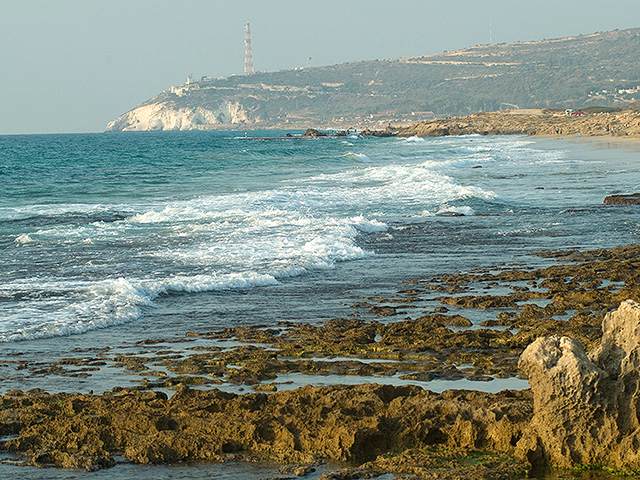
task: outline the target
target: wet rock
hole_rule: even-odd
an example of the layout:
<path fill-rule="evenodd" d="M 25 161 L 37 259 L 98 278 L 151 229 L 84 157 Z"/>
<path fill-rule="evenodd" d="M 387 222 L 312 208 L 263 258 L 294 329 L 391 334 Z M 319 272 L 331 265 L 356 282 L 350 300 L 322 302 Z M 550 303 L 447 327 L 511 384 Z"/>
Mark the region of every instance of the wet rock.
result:
<path fill-rule="evenodd" d="M 318 129 L 309 128 L 301 135 L 304 137 L 326 137 L 328 133 L 317 130 Z"/>
<path fill-rule="evenodd" d="M 640 193 L 634 193 L 636 194 L 624 195 L 613 195 L 605 197 L 603 201 L 603 205 L 640 205 Z"/>
<path fill-rule="evenodd" d="M 384 471 L 373 471 L 369 469 L 357 468 L 343 468 L 336 472 L 327 473 L 322 475 L 319 480 L 354 480 L 375 478 L 384 474 Z"/>
<path fill-rule="evenodd" d="M 371 136 L 376 137 L 391 137 L 396 135 L 396 132 L 389 129 L 381 130 L 376 130 L 366 129 L 360 132 L 360 136 L 365 137 Z"/>
<path fill-rule="evenodd" d="M 274 383 L 271 383 L 267 384 L 260 384 L 254 385 L 250 388 L 255 391 L 266 392 L 273 392 L 277 391 L 277 387 Z"/>
<path fill-rule="evenodd" d="M 85 468 L 122 453 L 130 461 L 143 464 L 188 461 L 223 461 L 230 456 L 251 455 L 264 459 L 301 464 L 312 463 L 317 457 L 359 464 L 390 452 L 463 444 L 468 448 L 494 449 L 509 456 L 514 454 L 514 439 L 522 437 L 533 411 L 529 392 L 503 392 L 499 394 L 451 391 L 437 395 L 414 386 L 359 385 L 355 386 L 309 387 L 269 394 L 255 393 L 236 395 L 215 390 L 200 391 L 181 386 L 171 399 L 148 392 L 125 390 L 100 396 L 60 394 L 39 396 L 32 405 L 22 405 L 23 397 L 2 397 L 0 423 L 20 421 L 19 437 L 5 442 L 5 448 L 23 452 L 35 464 Z"/>
<path fill-rule="evenodd" d="M 80 453 L 70 453 L 57 451 L 55 452 L 35 452 L 25 458 L 25 464 L 37 467 L 48 467 L 55 466 L 64 468 L 79 469 L 83 469 L 90 472 L 94 472 L 98 470 L 115 466 L 115 460 L 110 456 L 98 456 L 94 457 L 84 455 Z"/>
<path fill-rule="evenodd" d="M 315 464 L 311 464 L 301 465 L 291 464 L 293 465 L 285 465 L 279 468 L 279 472 L 282 474 L 288 474 L 293 475 L 299 477 L 305 476 L 316 471 Z"/>
<path fill-rule="evenodd" d="M 381 472 L 388 471 L 406 475 L 410 475 L 414 478 L 440 480 L 448 480 L 511 479 L 526 477 L 525 466 L 516 462 L 509 458 L 492 453 L 460 448 L 441 448 L 417 452 L 412 451 L 397 455 L 387 455 L 378 457 L 375 461 L 362 465 L 372 470 Z"/>
<path fill-rule="evenodd" d="M 603 334 L 600 346 L 587 355 L 579 341 L 567 337 L 553 336 L 538 339 L 525 350 L 520 359 L 519 366 L 527 374 L 534 397 L 534 417 L 531 424 L 536 439 L 528 441 L 535 451 L 540 444 L 544 452 L 536 452 L 537 459 L 562 467 L 581 465 L 603 465 L 621 469 L 640 469 L 640 351 L 640 304 L 633 301 L 624 301 L 618 309 L 606 315 L 603 322 Z"/>
<path fill-rule="evenodd" d="M 381 317 L 391 316 L 396 315 L 397 312 L 395 307 L 387 306 L 374 306 L 365 313 L 371 313 Z"/>

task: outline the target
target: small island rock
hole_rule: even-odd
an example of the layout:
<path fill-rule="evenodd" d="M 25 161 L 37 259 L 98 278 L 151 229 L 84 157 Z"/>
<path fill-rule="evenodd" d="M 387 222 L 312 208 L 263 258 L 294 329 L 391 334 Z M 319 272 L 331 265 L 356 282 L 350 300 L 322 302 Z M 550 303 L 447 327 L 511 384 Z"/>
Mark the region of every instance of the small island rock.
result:
<path fill-rule="evenodd" d="M 605 197 L 603 204 L 606 205 L 640 205 L 640 193 L 634 193 L 636 194 L 622 195 L 613 195 Z"/>

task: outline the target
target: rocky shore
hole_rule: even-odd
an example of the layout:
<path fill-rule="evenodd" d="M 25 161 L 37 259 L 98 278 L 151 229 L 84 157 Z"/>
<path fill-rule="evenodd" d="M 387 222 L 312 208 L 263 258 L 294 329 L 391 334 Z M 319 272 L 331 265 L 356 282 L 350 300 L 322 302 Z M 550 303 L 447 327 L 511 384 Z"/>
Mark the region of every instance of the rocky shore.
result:
<path fill-rule="evenodd" d="M 193 461 L 211 462 L 268 460 L 310 468 L 321 459 L 343 462 L 374 473 L 387 470 L 409 473 L 452 467 L 464 457 L 476 455 L 486 471 L 511 473 L 524 470 L 525 466 L 510 459 L 532 416 L 531 394 L 507 391 L 496 395 L 472 392 L 452 391 L 437 395 L 413 386 L 402 387 L 363 385 L 359 386 L 304 387 L 294 391 L 237 395 L 213 390 L 199 391 L 183 386 L 169 399 L 162 393 L 124 390 L 104 395 L 51 395 L 35 391 L 3 397 L 3 434 L 19 432 L 19 437 L 5 442 L 5 449 L 22 451 L 27 464 L 39 466 L 53 465 L 65 467 L 95 469 L 112 466 L 114 453 L 122 453 L 129 461 L 142 464 Z M 394 458 L 398 453 L 406 456 L 402 462 Z M 479 453 L 488 450 L 496 453 Z"/>
<path fill-rule="evenodd" d="M 521 110 L 509 110 L 496 112 L 478 113 L 463 117 L 454 117 L 421 122 L 407 127 L 393 128 L 381 131 L 395 136 L 408 137 L 414 136 L 433 137 L 476 134 L 485 135 L 510 135 L 514 134 L 529 135 L 588 136 L 636 137 L 640 136 L 640 113 L 632 110 L 610 113 L 584 113 L 580 115 L 567 115 L 564 111 L 549 109 L 525 109 Z"/>
<path fill-rule="evenodd" d="M 541 253 L 550 265 L 536 269 L 519 266 L 411 280 L 399 286 L 397 296 L 353 299 L 353 316 L 316 325 L 286 322 L 278 325 L 230 328 L 208 332 L 186 332 L 179 351 L 149 354 L 157 339 L 139 343 L 140 352 L 124 356 L 102 352 L 85 352 L 85 358 L 33 365 L 14 359 L 6 360 L 22 370 L 49 375 L 90 375 L 104 365 L 122 368 L 141 378 L 139 388 L 117 388 L 102 395 L 12 391 L 1 397 L 0 420 L 1 449 L 19 453 L 18 461 L 26 465 L 95 469 L 112 466 L 117 455 L 139 464 L 197 461 L 211 462 L 268 460 L 288 465 L 282 472 L 303 476 L 325 460 L 344 464 L 323 478 L 371 478 L 386 472 L 420 478 L 519 478 L 529 470 L 560 466 L 601 465 L 632 473 L 640 470 L 640 428 L 634 413 L 639 392 L 635 365 L 640 341 L 635 332 L 640 324 L 640 306 L 628 300 L 640 301 L 640 245 L 607 250 Z M 485 383 L 527 375 L 533 390 L 490 393 L 451 390 L 437 394 L 413 385 L 341 385 L 283 390 L 282 376 L 290 374 L 394 377 L 402 380 L 465 379 Z M 254 389 L 252 393 L 228 392 L 215 388 L 230 384 Z M 473 328 L 469 318 L 480 312 L 485 319 Z"/>

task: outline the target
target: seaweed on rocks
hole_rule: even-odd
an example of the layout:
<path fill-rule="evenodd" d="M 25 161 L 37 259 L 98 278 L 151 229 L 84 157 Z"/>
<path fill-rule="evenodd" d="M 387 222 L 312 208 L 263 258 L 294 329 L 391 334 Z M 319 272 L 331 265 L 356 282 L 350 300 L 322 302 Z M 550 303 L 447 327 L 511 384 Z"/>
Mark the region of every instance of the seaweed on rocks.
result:
<path fill-rule="evenodd" d="M 323 323 L 281 322 L 276 325 L 237 326 L 213 331 L 187 332 L 184 339 L 157 339 L 70 355 L 55 362 L 29 361 L 19 355 L 4 358 L 2 362 L 20 375 L 90 376 L 103 367 L 118 368 L 140 381 L 135 388 L 118 388 L 100 395 L 10 391 L 0 399 L 1 448 L 20 452 L 25 464 L 94 469 L 108 467 L 119 454 L 136 463 L 170 463 L 188 460 L 214 462 L 263 459 L 306 466 L 322 459 L 351 462 L 355 465 L 331 478 L 346 478 L 365 468 L 367 475 L 387 471 L 442 479 L 442 470 L 466 472 L 470 478 L 500 478 L 544 460 L 543 451 L 524 432 L 530 427 L 535 406 L 530 391 L 504 391 L 498 394 L 463 391 L 433 393 L 415 386 L 356 385 L 284 389 L 280 377 L 289 374 L 394 377 L 400 381 L 427 382 L 437 379 L 465 379 L 483 382 L 522 375 L 517 362 L 526 347 L 539 337 L 566 336 L 580 342 L 588 353 L 600 345 L 605 315 L 628 299 L 640 301 L 640 245 L 629 245 L 621 248 L 540 253 L 549 266 L 534 269 L 523 265 L 407 280 L 393 296 L 358 298 L 349 317 L 332 319 Z M 241 395 L 214 388 L 233 385 L 237 392 L 251 386 L 252 392 Z M 477 461 L 464 463 L 467 456 L 475 456 Z M 168 399 L 167 390 L 176 392 Z"/>
<path fill-rule="evenodd" d="M 2 397 L 1 428 L 19 432 L 18 437 L 3 442 L 2 448 L 22 452 L 27 464 L 80 468 L 111 465 L 114 455 L 122 455 L 131 462 L 142 464 L 179 462 L 184 460 L 218 462 L 256 458 L 287 463 L 310 463 L 320 458 L 361 464 L 372 461 L 377 468 L 386 465 L 378 456 L 390 453 L 400 454 L 408 450 L 437 449 L 496 450 L 511 458 L 517 453 L 517 439 L 521 437 L 532 415 L 532 404 L 529 392 L 505 391 L 498 394 L 452 391 L 437 395 L 413 386 L 398 387 L 374 385 L 307 387 L 270 394 L 254 393 L 239 395 L 214 390 L 198 391 L 182 385 L 171 398 L 161 393 L 132 391 L 124 389 L 102 395 L 22 393 Z M 387 465 L 384 470 L 395 470 Z"/>

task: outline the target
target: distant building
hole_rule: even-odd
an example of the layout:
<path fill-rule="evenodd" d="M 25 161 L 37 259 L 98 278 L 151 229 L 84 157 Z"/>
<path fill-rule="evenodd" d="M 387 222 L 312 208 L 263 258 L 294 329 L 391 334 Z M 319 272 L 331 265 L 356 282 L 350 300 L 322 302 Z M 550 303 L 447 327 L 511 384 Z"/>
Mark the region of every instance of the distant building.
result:
<path fill-rule="evenodd" d="M 412 111 L 411 114 L 412 116 L 416 116 L 428 118 L 435 118 L 435 113 L 432 111 Z"/>
<path fill-rule="evenodd" d="M 374 114 L 370 114 L 372 118 L 383 117 L 391 116 L 396 114 L 396 110 L 388 110 L 384 111 L 380 111 Z"/>

